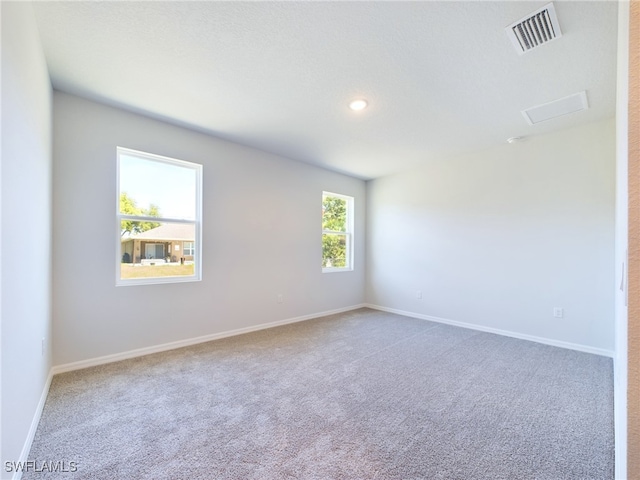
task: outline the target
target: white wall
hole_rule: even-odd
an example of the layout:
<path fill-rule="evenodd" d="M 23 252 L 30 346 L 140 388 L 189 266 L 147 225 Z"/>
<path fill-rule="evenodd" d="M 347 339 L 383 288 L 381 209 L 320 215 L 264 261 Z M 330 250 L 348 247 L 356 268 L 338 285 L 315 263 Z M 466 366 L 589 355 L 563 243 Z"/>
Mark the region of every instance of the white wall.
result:
<path fill-rule="evenodd" d="M 51 242 L 51 87 L 39 38 L 30 4 L 15 2 L 2 2 L 2 156 L 1 203 L 2 207 L 1 236 L 2 271 L 1 290 L 1 344 L 2 404 L 1 408 L 2 440 L 2 478 L 9 478 L 12 474 L 5 472 L 5 461 L 18 461 L 29 435 L 51 367 Z M 46 338 L 44 356 L 41 351 L 41 340 Z"/>
<path fill-rule="evenodd" d="M 367 302 L 375 305 L 530 336 L 612 352 L 614 348 L 614 259 L 615 124 L 614 119 L 532 138 L 525 141 L 455 158 L 430 162 L 420 169 L 372 181 L 368 183 L 367 238 Z M 553 318 L 553 307 L 564 307 L 564 319 Z M 422 300 L 416 299 L 416 290 L 424 292 Z"/>
<path fill-rule="evenodd" d="M 63 93 L 54 92 L 54 290 L 54 365 L 60 365 L 128 351 L 361 304 L 364 300 L 364 245 L 365 183 L 360 180 L 282 158 Z M 115 287 L 114 244 L 116 189 L 116 146 L 121 146 L 203 164 L 203 281 L 194 283 Z M 356 252 L 355 271 L 329 274 L 321 273 L 321 198 L 323 190 L 354 196 L 356 212 Z M 284 303 L 276 304 L 276 294 L 284 294 Z"/>

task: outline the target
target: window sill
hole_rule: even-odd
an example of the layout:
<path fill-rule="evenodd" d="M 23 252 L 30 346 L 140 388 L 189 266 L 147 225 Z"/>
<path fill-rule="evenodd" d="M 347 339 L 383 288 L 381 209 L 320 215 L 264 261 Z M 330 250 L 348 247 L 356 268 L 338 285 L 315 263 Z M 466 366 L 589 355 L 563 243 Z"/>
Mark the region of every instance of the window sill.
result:
<path fill-rule="evenodd" d="M 183 283 L 194 282 L 198 282 L 202 280 L 197 276 L 187 276 L 181 277 L 175 276 L 173 277 L 155 277 L 149 278 L 127 279 L 118 279 L 116 282 L 116 287 L 126 286 L 143 285 L 168 284 Z"/>
<path fill-rule="evenodd" d="M 349 272 L 353 271 L 353 268 L 349 267 L 329 267 L 325 268 L 322 268 L 322 273 L 332 273 Z"/>

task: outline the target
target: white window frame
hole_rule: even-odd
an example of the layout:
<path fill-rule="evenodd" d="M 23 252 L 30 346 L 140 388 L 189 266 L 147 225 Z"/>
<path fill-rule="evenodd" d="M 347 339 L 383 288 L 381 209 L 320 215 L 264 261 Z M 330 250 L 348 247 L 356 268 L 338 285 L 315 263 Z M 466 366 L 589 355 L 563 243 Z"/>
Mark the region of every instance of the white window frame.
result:
<path fill-rule="evenodd" d="M 115 257 L 116 261 L 116 286 L 143 285 L 156 284 L 179 283 L 201 281 L 202 277 L 202 172 L 203 168 L 201 164 L 194 163 L 154 154 L 121 147 L 117 147 L 116 178 L 116 227 L 115 231 L 116 241 Z M 133 156 L 155 162 L 163 163 L 191 169 L 195 171 L 196 203 L 195 219 L 189 219 L 166 217 L 139 216 L 120 213 L 120 155 Z M 185 276 L 121 279 L 121 222 L 125 220 L 143 221 L 148 222 L 193 224 L 195 228 L 194 274 Z"/>
<path fill-rule="evenodd" d="M 346 254 L 347 266 L 343 267 L 322 267 L 322 273 L 328 273 L 349 272 L 354 270 L 354 216 L 355 218 L 354 209 L 355 199 L 348 195 L 333 193 L 334 192 L 322 191 L 322 201 L 326 195 L 343 199 L 347 201 L 346 224 L 346 231 L 344 232 L 326 230 L 322 229 L 322 235 L 328 234 L 331 235 L 346 235 Z"/>

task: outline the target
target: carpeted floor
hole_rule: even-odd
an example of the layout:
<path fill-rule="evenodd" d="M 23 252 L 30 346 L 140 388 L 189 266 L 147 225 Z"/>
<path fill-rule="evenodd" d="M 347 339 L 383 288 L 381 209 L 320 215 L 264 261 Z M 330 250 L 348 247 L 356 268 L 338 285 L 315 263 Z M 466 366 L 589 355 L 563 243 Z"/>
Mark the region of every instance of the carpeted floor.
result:
<path fill-rule="evenodd" d="M 77 462 L 76 473 L 25 473 L 22 479 L 239 479 L 465 479 L 614 479 L 613 382 L 612 359 L 475 331 L 364 309 L 55 376 L 29 458 L 37 462 Z"/>

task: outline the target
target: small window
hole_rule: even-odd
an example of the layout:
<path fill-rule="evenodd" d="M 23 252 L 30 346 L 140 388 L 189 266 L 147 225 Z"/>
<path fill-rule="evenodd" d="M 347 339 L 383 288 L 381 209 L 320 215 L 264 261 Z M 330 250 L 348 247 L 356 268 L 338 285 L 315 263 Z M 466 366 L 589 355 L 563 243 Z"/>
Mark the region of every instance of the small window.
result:
<path fill-rule="evenodd" d="M 117 147 L 118 193 L 116 216 L 117 226 L 116 285 L 124 285 L 196 281 L 201 279 L 201 201 L 202 165 Z"/>
<path fill-rule="evenodd" d="M 183 255 L 186 256 L 193 256 L 194 254 L 194 242 L 183 242 Z"/>
<path fill-rule="evenodd" d="M 322 266 L 323 272 L 353 271 L 353 207 L 354 201 L 353 197 L 327 192 L 323 192 L 322 203 Z"/>

